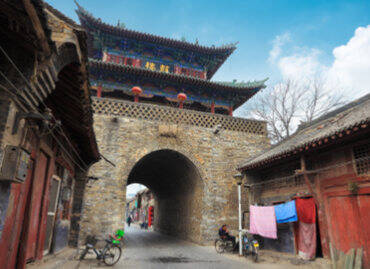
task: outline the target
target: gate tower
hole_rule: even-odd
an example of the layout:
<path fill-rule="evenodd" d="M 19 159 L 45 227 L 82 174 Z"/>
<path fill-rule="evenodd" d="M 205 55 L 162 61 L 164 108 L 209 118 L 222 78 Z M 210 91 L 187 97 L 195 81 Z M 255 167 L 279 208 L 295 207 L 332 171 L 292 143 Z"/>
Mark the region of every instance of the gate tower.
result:
<path fill-rule="evenodd" d="M 265 122 L 244 119 L 233 117 L 233 111 L 264 87 L 265 80 L 250 82 L 222 82 L 210 81 L 215 73 L 236 48 L 235 44 L 208 47 L 193 43 L 171 39 L 130 30 L 119 24 L 115 26 L 109 25 L 94 17 L 78 4 L 77 12 L 81 25 L 87 31 L 91 91 L 93 95 L 94 125 L 100 152 L 116 164 L 115 168 L 103 160 L 92 167 L 91 174 L 99 178 L 97 182 L 89 182 L 85 195 L 84 214 L 81 221 L 82 233 L 107 233 L 116 228 L 123 226 L 124 218 L 126 185 L 133 183 L 141 183 L 152 189 L 156 197 L 154 227 L 158 230 L 200 243 L 207 243 L 214 238 L 218 226 L 225 223 L 237 228 L 237 198 L 232 176 L 237 165 L 248 156 L 256 153 L 268 146 Z"/>

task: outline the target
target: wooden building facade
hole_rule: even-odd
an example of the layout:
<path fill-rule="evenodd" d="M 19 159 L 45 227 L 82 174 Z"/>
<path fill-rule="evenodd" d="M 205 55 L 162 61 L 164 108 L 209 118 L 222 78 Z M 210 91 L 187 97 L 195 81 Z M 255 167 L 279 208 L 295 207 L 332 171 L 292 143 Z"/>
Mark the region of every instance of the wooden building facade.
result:
<path fill-rule="evenodd" d="M 87 69 L 86 35 L 75 23 L 42 1 L 0 1 L 0 29 L 3 37 L 0 43 L 0 209 L 0 268 L 24 268 L 26 263 L 41 259 L 45 254 L 59 251 L 69 244 L 76 245 L 78 238 L 78 221 L 81 216 L 81 207 L 86 182 L 87 168 L 100 158 L 92 126 L 92 116 Z"/>
<path fill-rule="evenodd" d="M 310 124 L 301 126 L 295 134 L 261 154 L 248 160 L 239 168 L 246 176 L 246 185 L 249 192 L 249 204 L 266 205 L 273 205 L 292 200 L 302 198 L 313 199 L 316 205 L 317 218 L 316 216 L 317 237 L 312 239 L 312 244 L 317 244 L 316 255 L 331 259 L 337 263 L 341 253 L 352 253 L 351 257 L 357 256 L 357 264 L 362 258 L 363 268 L 370 266 L 370 151 L 370 94 L 361 98 L 321 117 Z M 299 248 L 298 227 L 296 223 L 290 223 L 278 224 L 278 240 L 260 239 L 265 248 L 284 252 L 297 253 Z M 349 263 L 356 262 L 350 259 Z"/>

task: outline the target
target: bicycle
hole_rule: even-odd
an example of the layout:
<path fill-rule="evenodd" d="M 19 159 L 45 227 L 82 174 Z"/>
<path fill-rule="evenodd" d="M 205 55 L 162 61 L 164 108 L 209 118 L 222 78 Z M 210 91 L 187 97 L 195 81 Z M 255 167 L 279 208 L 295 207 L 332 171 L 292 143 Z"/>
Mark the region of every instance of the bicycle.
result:
<path fill-rule="evenodd" d="M 216 252 L 220 254 L 226 251 L 227 252 L 232 252 L 235 248 L 235 242 L 232 241 L 225 238 L 219 238 L 215 240 L 215 246 Z"/>
<path fill-rule="evenodd" d="M 251 234 L 246 230 L 242 230 L 242 245 L 243 255 L 246 256 L 251 255 L 254 262 L 257 262 L 258 260 L 259 245 L 258 241 L 254 239 L 253 235 Z"/>
<path fill-rule="evenodd" d="M 92 249 L 96 256 L 96 260 L 103 260 L 104 264 L 108 266 L 112 266 L 118 262 L 121 256 L 122 251 L 120 245 L 122 239 L 124 234 L 124 230 L 118 230 L 114 236 L 109 236 L 109 239 L 105 239 L 106 243 L 103 249 L 96 249 L 95 246 L 98 240 L 95 236 L 90 235 L 86 237 L 85 248 L 81 254 L 80 261 L 84 259 L 87 253 Z"/>

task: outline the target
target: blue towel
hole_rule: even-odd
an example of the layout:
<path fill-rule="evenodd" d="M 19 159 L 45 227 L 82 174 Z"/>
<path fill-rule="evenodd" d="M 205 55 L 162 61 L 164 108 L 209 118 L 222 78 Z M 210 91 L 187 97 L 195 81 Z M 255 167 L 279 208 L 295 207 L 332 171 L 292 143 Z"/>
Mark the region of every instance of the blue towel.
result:
<path fill-rule="evenodd" d="M 274 206 L 277 223 L 282 223 L 293 222 L 298 220 L 297 215 L 295 200 L 289 202 L 282 204 L 281 204 Z"/>

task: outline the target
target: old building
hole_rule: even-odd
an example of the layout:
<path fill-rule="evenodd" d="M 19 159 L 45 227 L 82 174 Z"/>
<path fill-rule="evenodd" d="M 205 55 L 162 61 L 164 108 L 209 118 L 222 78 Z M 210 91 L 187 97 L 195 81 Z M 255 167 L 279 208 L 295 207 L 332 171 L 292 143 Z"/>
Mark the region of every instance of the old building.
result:
<path fill-rule="evenodd" d="M 234 44 L 218 47 L 206 47 L 198 44 L 166 38 L 130 30 L 120 26 L 111 26 L 96 18 L 79 6 L 77 12 L 82 26 L 86 29 L 88 36 L 89 67 L 92 89 L 97 97 L 93 99 L 94 119 L 94 128 L 101 153 L 116 165 L 114 169 L 106 160 L 100 162 L 92 167 L 91 174 L 100 179 L 88 185 L 83 217 L 81 224 L 83 236 L 89 233 L 104 234 L 123 226 L 125 219 L 125 192 L 127 184 L 139 183 L 148 187 L 155 194 L 154 226 L 157 230 L 200 243 L 208 243 L 216 237 L 219 224 L 228 223 L 236 230 L 237 226 L 235 187 L 232 176 L 237 165 L 245 155 L 255 155 L 268 145 L 265 122 L 232 117 L 233 111 L 264 87 L 264 80 L 255 82 L 215 82 L 210 80 L 216 71 L 236 48 Z"/>
<path fill-rule="evenodd" d="M 144 189 L 136 194 L 135 197 L 127 201 L 126 205 L 126 217 L 131 216 L 133 222 L 138 222 L 139 224 L 143 224 L 148 225 L 148 228 L 152 226 L 154 218 L 154 195 L 150 189 Z"/>
<path fill-rule="evenodd" d="M 0 46 L 0 223 L 0 268 L 24 268 L 26 263 L 40 259 L 47 253 L 59 251 L 69 244 L 75 245 L 78 239 L 79 227 L 78 221 L 81 216 L 81 207 L 86 181 L 87 168 L 100 158 L 92 126 L 92 114 L 87 71 L 87 59 L 86 36 L 83 30 L 65 16 L 39 0 L 26 1 L 0 1 L 0 28 L 2 35 Z"/>
<path fill-rule="evenodd" d="M 321 117 L 309 124 L 301 126 L 295 134 L 264 152 L 244 162 L 240 169 L 245 173 L 249 190 L 249 204 L 272 205 L 301 198 L 311 199 L 315 202 L 317 214 L 316 223 L 316 231 L 317 237 L 311 236 L 309 243 L 316 246 L 316 255 L 337 260 L 341 253 L 351 253 L 352 258 L 356 252 L 357 259 L 361 260 L 362 248 L 364 268 L 370 266 L 370 251 L 369 247 L 370 237 L 370 190 L 369 186 L 370 160 L 370 94 Z M 298 222 L 278 224 L 278 239 L 261 239 L 265 248 L 286 252 L 297 253 L 300 248 L 300 242 L 298 236 L 300 219 Z"/>

